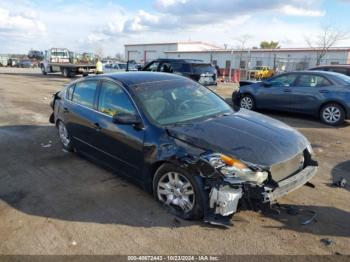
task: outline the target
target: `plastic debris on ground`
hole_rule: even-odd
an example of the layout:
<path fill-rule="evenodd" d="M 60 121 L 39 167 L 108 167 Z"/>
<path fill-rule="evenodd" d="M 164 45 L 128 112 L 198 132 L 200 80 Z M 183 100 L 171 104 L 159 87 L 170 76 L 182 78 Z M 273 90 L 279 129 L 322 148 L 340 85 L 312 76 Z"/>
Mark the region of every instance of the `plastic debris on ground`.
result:
<path fill-rule="evenodd" d="M 320 240 L 324 245 L 329 246 L 335 243 L 335 241 L 331 239 L 327 238 L 324 238 Z"/>
<path fill-rule="evenodd" d="M 41 147 L 44 148 L 48 148 L 52 146 L 52 141 L 50 140 L 47 144 L 43 143 L 41 143 Z"/>

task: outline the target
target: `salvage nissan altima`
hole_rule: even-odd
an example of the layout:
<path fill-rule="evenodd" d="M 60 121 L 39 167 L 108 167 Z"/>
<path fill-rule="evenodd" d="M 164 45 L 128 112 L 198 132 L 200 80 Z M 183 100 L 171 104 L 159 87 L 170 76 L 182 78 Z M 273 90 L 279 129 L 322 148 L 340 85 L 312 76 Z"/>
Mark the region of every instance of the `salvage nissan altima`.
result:
<path fill-rule="evenodd" d="M 93 76 L 77 80 L 55 95 L 51 104 L 53 111 L 49 121 L 57 126 L 60 140 L 65 150 L 77 152 L 112 169 L 138 183 L 153 194 L 155 198 L 166 206 L 177 215 L 185 219 L 202 219 L 210 223 L 227 225 L 238 207 L 256 209 L 275 203 L 278 199 L 308 182 L 317 172 L 317 162 L 312 159 L 313 151 L 307 139 L 296 130 L 278 121 L 261 114 L 238 108 L 232 108 L 223 100 L 207 88 L 189 79 L 174 74 L 139 72 Z"/>

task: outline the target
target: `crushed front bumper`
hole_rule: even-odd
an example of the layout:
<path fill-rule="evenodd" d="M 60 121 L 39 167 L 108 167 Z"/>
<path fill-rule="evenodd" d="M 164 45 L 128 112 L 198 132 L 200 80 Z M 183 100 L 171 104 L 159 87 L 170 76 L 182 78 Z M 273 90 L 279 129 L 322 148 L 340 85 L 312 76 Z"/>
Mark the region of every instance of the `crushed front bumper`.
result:
<path fill-rule="evenodd" d="M 307 167 L 298 173 L 290 177 L 279 182 L 278 183 L 278 187 L 275 188 L 265 187 L 265 191 L 263 194 L 263 202 L 266 203 L 273 203 L 277 201 L 277 199 L 278 199 L 291 192 L 299 188 L 305 184 L 312 179 L 313 176 L 317 173 L 318 167 L 316 166 L 307 166 Z"/>
<path fill-rule="evenodd" d="M 227 179 L 224 184 L 220 185 L 221 186 L 211 188 L 208 201 L 209 209 L 207 213 L 208 217 L 204 218 L 207 222 L 226 226 L 231 223 L 229 222 L 230 216 L 237 212 L 239 203 L 245 202 L 249 203 L 248 209 L 255 209 L 256 206 L 265 206 L 269 204 L 274 204 L 278 199 L 299 188 L 311 180 L 318 170 L 318 165 L 311 165 L 305 167 L 303 170 L 283 180 L 272 186 L 268 184 L 264 185 L 252 185 L 245 182 L 241 183 L 237 183 L 237 181 Z M 225 222 L 218 223 L 219 219 L 220 220 Z"/>

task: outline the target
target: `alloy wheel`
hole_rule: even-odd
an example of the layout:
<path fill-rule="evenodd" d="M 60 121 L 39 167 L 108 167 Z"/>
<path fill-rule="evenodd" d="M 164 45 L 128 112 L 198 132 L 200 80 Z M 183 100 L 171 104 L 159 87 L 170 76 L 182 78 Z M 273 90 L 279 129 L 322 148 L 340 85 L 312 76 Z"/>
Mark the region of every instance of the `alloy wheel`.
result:
<path fill-rule="evenodd" d="M 159 200 L 167 205 L 175 206 L 185 212 L 189 212 L 193 209 L 195 201 L 195 195 L 193 186 L 189 180 L 183 175 L 179 173 L 175 172 L 168 172 L 163 175 L 160 179 L 158 183 L 157 190 Z"/>
<path fill-rule="evenodd" d="M 63 122 L 61 120 L 58 125 L 59 136 L 62 143 L 65 147 L 69 147 L 70 142 L 70 138 L 69 137 L 68 132 Z"/>
<path fill-rule="evenodd" d="M 322 115 L 324 119 L 327 123 L 333 124 L 339 121 L 341 117 L 341 113 L 339 109 L 337 107 L 331 106 L 326 108 L 325 108 L 322 114 Z"/>
<path fill-rule="evenodd" d="M 253 102 L 251 98 L 247 96 L 246 96 L 242 98 L 240 102 L 240 107 L 245 109 L 252 110 L 253 106 Z"/>

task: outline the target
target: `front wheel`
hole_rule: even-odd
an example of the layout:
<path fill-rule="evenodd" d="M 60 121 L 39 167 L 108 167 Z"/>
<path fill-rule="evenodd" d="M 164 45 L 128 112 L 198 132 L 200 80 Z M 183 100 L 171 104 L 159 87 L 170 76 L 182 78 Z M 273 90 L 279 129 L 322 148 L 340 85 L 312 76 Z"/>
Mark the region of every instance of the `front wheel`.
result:
<path fill-rule="evenodd" d="M 58 131 L 60 140 L 64 149 L 70 152 L 73 152 L 74 150 L 72 143 L 71 138 L 65 125 L 66 124 L 62 123 L 64 122 L 59 120 L 57 125 L 58 127 Z"/>
<path fill-rule="evenodd" d="M 47 75 L 47 73 L 45 69 L 45 66 L 43 65 L 41 65 L 41 71 L 43 75 Z"/>
<path fill-rule="evenodd" d="M 154 197 L 160 202 L 174 209 L 178 215 L 184 219 L 192 220 L 199 219 L 203 216 L 203 208 L 202 203 L 201 190 L 197 184 L 193 176 L 189 175 L 186 171 L 175 165 L 171 164 L 163 164 L 157 171 L 153 180 L 153 187 Z"/>
<path fill-rule="evenodd" d="M 254 110 L 255 108 L 255 103 L 254 99 L 251 95 L 245 94 L 243 94 L 240 99 L 240 107 L 248 110 Z"/>
<path fill-rule="evenodd" d="M 345 112 L 343 108 L 340 105 L 332 103 L 330 104 L 328 104 L 323 107 L 320 112 L 320 117 L 322 121 L 326 124 L 330 125 L 335 126 L 339 125 L 343 123 L 345 119 Z"/>

